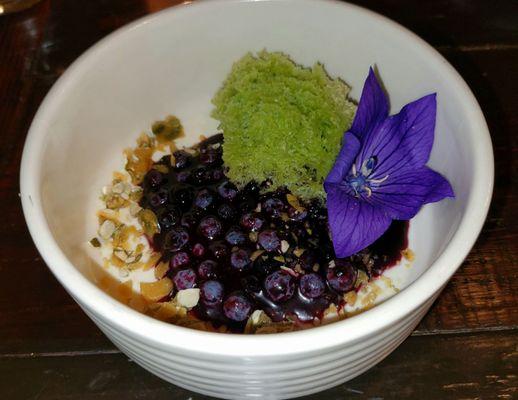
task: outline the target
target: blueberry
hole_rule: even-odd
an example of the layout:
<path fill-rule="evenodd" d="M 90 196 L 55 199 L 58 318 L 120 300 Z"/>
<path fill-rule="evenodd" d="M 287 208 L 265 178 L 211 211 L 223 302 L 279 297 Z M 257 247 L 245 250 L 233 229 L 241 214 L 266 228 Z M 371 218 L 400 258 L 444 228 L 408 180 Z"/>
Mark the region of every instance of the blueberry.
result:
<path fill-rule="evenodd" d="M 206 151 L 201 154 L 200 155 L 200 163 L 206 165 L 218 165 L 222 163 L 221 154 L 222 153 L 218 151 L 207 147 Z"/>
<path fill-rule="evenodd" d="M 191 171 L 190 182 L 198 186 L 205 184 L 212 177 L 207 175 L 208 170 L 206 168 L 202 167 L 197 167 L 199 168 L 196 168 Z"/>
<path fill-rule="evenodd" d="M 249 275 L 241 279 L 241 285 L 244 289 L 246 293 L 253 296 L 254 294 L 258 294 L 262 291 L 261 285 L 259 280 L 256 276 L 252 275 Z"/>
<path fill-rule="evenodd" d="M 270 197 L 263 201 L 262 207 L 264 211 L 268 214 L 273 217 L 279 217 L 281 213 L 285 209 L 285 205 L 279 198 L 275 197 Z"/>
<path fill-rule="evenodd" d="M 264 284 L 265 289 L 268 295 L 273 301 L 278 302 L 283 302 L 291 298 L 294 294 L 296 285 L 294 277 L 284 270 L 279 270 L 281 271 L 276 271 L 266 277 Z"/>
<path fill-rule="evenodd" d="M 218 168 L 211 170 L 212 179 L 211 179 L 213 182 L 217 182 L 223 179 L 225 175 L 224 174 L 223 170 L 219 168 Z"/>
<path fill-rule="evenodd" d="M 243 249 L 239 249 L 231 253 L 230 259 L 230 263 L 232 267 L 238 270 L 242 270 L 250 266 L 251 262 L 250 258 L 247 251 Z"/>
<path fill-rule="evenodd" d="M 175 227 L 165 235 L 165 239 L 164 248 L 170 251 L 174 252 L 179 250 L 183 248 L 188 243 L 189 239 L 189 233 L 183 228 L 179 227 Z"/>
<path fill-rule="evenodd" d="M 181 171 L 177 173 L 176 174 L 176 180 L 181 183 L 184 183 L 188 181 L 190 177 L 190 172 L 186 171 Z"/>
<path fill-rule="evenodd" d="M 197 225 L 198 221 L 198 220 L 197 216 L 193 213 L 185 213 L 181 218 L 181 225 L 186 228 L 188 229 L 192 229 L 193 228 Z"/>
<path fill-rule="evenodd" d="M 206 216 L 201 220 L 199 224 L 198 229 L 199 234 L 208 239 L 212 240 L 221 235 L 222 231 L 222 226 L 220 222 L 216 217 L 210 216 Z"/>
<path fill-rule="evenodd" d="M 161 173 L 155 169 L 150 169 L 147 173 L 145 177 L 145 181 L 149 186 L 151 188 L 157 188 L 163 180 L 163 177 Z"/>
<path fill-rule="evenodd" d="M 178 212 L 174 210 L 171 210 L 165 209 L 158 213 L 158 222 L 162 230 L 168 230 L 180 222 L 180 217 Z"/>
<path fill-rule="evenodd" d="M 305 297 L 311 299 L 317 298 L 323 295 L 325 291 L 325 283 L 322 277 L 315 273 L 311 273 L 305 275 L 300 279 L 299 288 L 301 294 Z"/>
<path fill-rule="evenodd" d="M 256 208 L 257 204 L 256 199 L 253 197 L 245 193 L 241 193 L 237 198 L 236 201 L 238 205 L 238 209 L 243 213 L 248 212 Z"/>
<path fill-rule="evenodd" d="M 236 293 L 229 296 L 225 301 L 223 305 L 224 315 L 231 320 L 239 322 L 246 320 L 249 316 L 252 310 L 252 305 L 248 299 L 244 295 L 240 293 Z"/>
<path fill-rule="evenodd" d="M 227 256 L 228 252 L 228 248 L 223 241 L 216 241 L 209 246 L 209 249 L 213 255 L 216 259 L 221 259 Z"/>
<path fill-rule="evenodd" d="M 234 226 L 229 229 L 225 236 L 225 240 L 231 245 L 233 246 L 240 245 L 246 242 L 246 236 L 239 228 Z"/>
<path fill-rule="evenodd" d="M 225 200 L 231 201 L 235 199 L 238 193 L 237 187 L 232 183 L 228 181 L 224 182 L 218 186 L 218 192 L 221 197 Z"/>
<path fill-rule="evenodd" d="M 223 301 L 224 289 L 222 284 L 218 281 L 210 280 L 203 283 L 200 288 L 200 296 L 202 301 L 205 306 L 213 307 L 219 304 Z"/>
<path fill-rule="evenodd" d="M 315 222 L 325 222 L 327 219 L 327 212 L 325 208 L 320 205 L 318 201 L 313 201 L 310 205 L 308 209 L 308 217 Z"/>
<path fill-rule="evenodd" d="M 190 261 L 190 257 L 189 256 L 186 252 L 182 251 L 176 253 L 171 257 L 170 264 L 171 268 L 177 268 L 182 267 L 188 265 Z"/>
<path fill-rule="evenodd" d="M 199 190 L 196 195 L 194 201 L 194 205 L 204 210 L 208 208 L 214 203 L 215 199 L 214 193 L 210 189 L 204 188 L 200 190 Z"/>
<path fill-rule="evenodd" d="M 247 183 L 243 189 L 243 191 L 252 196 L 255 197 L 259 196 L 260 192 L 260 187 L 256 181 L 249 181 L 251 182 Z"/>
<path fill-rule="evenodd" d="M 253 268 L 256 274 L 261 275 L 259 276 L 264 276 L 268 275 L 279 267 L 280 263 L 277 261 L 269 258 L 263 259 L 263 257 L 257 257 L 253 263 Z"/>
<path fill-rule="evenodd" d="M 185 212 L 189 210 L 192 204 L 194 196 L 194 192 L 193 189 L 187 186 L 182 186 L 175 189 L 171 194 L 171 198 L 170 200 L 174 206 Z"/>
<path fill-rule="evenodd" d="M 336 291 L 340 293 L 344 293 L 353 289 L 356 281 L 357 275 L 357 271 L 349 261 L 336 259 L 335 262 L 335 267 L 327 270 L 326 276 L 329 286 Z"/>
<path fill-rule="evenodd" d="M 317 257 L 314 251 L 312 250 L 307 250 L 300 256 L 299 261 L 299 263 L 302 269 L 309 271 L 313 269 L 313 267 L 318 261 Z"/>
<path fill-rule="evenodd" d="M 308 238 L 308 233 L 306 229 L 303 224 L 297 224 L 292 224 L 290 227 L 290 233 L 295 236 L 297 243 L 305 243 Z"/>
<path fill-rule="evenodd" d="M 212 279 L 217 277 L 217 264 L 215 261 L 211 260 L 205 260 L 198 265 L 197 272 L 200 279 L 203 280 Z"/>
<path fill-rule="evenodd" d="M 148 198 L 148 201 L 151 207 L 155 208 L 159 207 L 164 204 L 168 201 L 168 193 L 166 189 L 165 188 L 161 188 L 155 193 L 150 194 Z"/>
<path fill-rule="evenodd" d="M 182 290 L 189 289 L 195 287 L 196 283 L 196 274 L 193 269 L 188 269 L 180 270 L 174 275 L 173 280 L 175 286 L 178 290 Z"/>
<path fill-rule="evenodd" d="M 200 243 L 195 243 L 192 249 L 192 252 L 193 256 L 199 258 L 203 257 L 206 251 L 205 247 Z"/>
<path fill-rule="evenodd" d="M 173 152 L 174 160 L 173 167 L 176 169 L 182 169 L 186 167 L 190 164 L 191 158 L 192 158 L 190 154 L 185 151 L 181 150 L 180 150 Z"/>
<path fill-rule="evenodd" d="M 231 220 L 235 218 L 237 214 L 236 210 L 231 205 L 227 203 L 222 203 L 219 207 L 217 212 L 219 217 L 227 221 Z"/>
<path fill-rule="evenodd" d="M 265 251 L 271 252 L 275 251 L 279 249 L 281 244 L 276 232 L 272 230 L 265 230 L 260 232 L 258 236 L 258 241 Z"/>
<path fill-rule="evenodd" d="M 260 230 L 264 223 L 264 220 L 259 217 L 258 217 L 251 213 L 246 213 L 241 217 L 240 222 L 241 226 L 248 230 L 255 231 L 256 231 Z"/>

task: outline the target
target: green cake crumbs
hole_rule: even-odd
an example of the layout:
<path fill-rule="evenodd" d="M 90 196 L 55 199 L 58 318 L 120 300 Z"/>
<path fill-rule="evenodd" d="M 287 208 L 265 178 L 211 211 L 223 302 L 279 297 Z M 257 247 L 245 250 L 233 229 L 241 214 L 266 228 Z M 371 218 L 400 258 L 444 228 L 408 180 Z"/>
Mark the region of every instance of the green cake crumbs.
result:
<path fill-rule="evenodd" d="M 215 107 L 211 115 L 219 121 L 224 135 L 223 156 L 230 180 L 241 186 L 252 180 L 260 181 L 272 180 L 272 188 L 285 186 L 302 199 L 325 198 L 323 182 L 331 168 L 340 149 L 343 134 L 350 126 L 357 107 L 346 98 L 350 89 L 341 79 L 330 79 L 322 65 L 317 63 L 311 68 L 305 68 L 297 65 L 284 54 L 261 51 L 255 56 L 249 53 L 234 64 L 230 74 L 212 101 Z"/>

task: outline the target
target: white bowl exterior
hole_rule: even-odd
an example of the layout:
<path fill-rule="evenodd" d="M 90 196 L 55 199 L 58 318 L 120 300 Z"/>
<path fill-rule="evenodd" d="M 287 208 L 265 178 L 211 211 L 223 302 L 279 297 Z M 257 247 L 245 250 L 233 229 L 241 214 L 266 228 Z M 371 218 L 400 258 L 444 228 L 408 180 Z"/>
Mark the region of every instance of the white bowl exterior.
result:
<path fill-rule="evenodd" d="M 214 396 L 229 398 L 257 397 L 286 398 L 312 393 L 348 380 L 376 364 L 408 336 L 468 252 L 483 224 L 491 196 L 493 177 L 492 151 L 486 124 L 474 98 L 461 78 L 434 50 L 407 31 L 384 18 L 360 8 L 331 1 L 283 0 L 254 2 L 210 1 L 172 9 L 139 21 L 109 36 L 81 57 L 56 84 L 43 103 L 31 127 L 23 156 L 21 176 L 22 200 L 31 235 L 50 269 L 103 332 L 126 354 L 155 374 L 180 386 Z M 198 332 L 162 323 L 122 306 L 88 281 L 92 261 L 81 246 L 95 231 L 94 198 L 121 161 L 113 158 L 125 147 L 133 144 L 137 133 L 170 112 L 180 116 L 192 141 L 216 128 L 216 122 L 209 118 L 211 98 L 234 61 L 246 52 L 264 49 L 284 51 L 306 66 L 322 60 L 331 75 L 344 77 L 353 87 L 352 97 L 358 98 L 369 66 L 376 65 L 390 97 L 393 112 L 411 100 L 434 91 L 439 94 L 436 139 L 430 164 L 451 179 L 457 198 L 425 207 L 413 222 L 409 241 L 418 257 L 401 294 L 355 318 L 308 331 L 277 335 L 241 336 Z"/>

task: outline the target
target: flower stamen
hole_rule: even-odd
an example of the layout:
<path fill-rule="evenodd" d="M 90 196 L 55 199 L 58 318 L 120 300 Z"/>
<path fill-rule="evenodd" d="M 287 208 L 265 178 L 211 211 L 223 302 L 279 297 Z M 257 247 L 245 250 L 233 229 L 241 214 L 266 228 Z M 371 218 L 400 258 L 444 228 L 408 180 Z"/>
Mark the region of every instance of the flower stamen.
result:
<path fill-rule="evenodd" d="M 369 180 L 371 183 L 378 184 L 385 182 L 389 177 L 389 174 L 386 175 L 386 176 L 380 179 L 371 179 Z"/>

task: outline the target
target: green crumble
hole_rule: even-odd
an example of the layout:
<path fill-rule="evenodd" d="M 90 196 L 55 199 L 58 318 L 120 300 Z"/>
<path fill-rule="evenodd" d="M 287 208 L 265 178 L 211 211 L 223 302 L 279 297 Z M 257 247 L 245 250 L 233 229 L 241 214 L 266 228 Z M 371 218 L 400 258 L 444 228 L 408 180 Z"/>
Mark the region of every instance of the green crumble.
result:
<path fill-rule="evenodd" d="M 233 65 L 231 72 L 211 102 L 216 106 L 211 115 L 220 122 L 220 128 L 224 134 L 223 157 L 230 179 L 240 186 L 251 180 L 261 182 L 268 179 L 272 181 L 273 187 L 286 186 L 295 194 L 304 199 L 317 198 L 324 199 L 323 181 L 329 172 L 340 149 L 343 134 L 350 126 L 357 107 L 346 98 L 350 89 L 341 79 L 331 79 L 321 64 L 317 63 L 311 69 L 297 65 L 282 53 L 262 51 L 255 56 L 249 53 Z"/>

